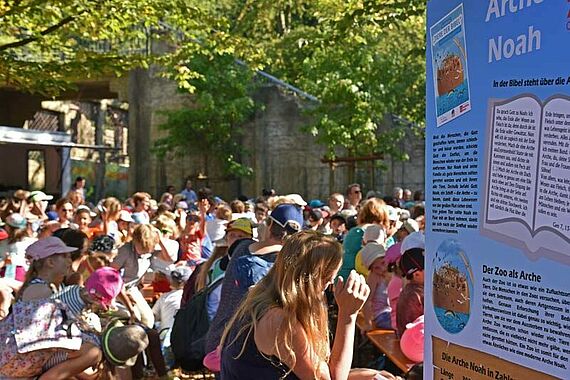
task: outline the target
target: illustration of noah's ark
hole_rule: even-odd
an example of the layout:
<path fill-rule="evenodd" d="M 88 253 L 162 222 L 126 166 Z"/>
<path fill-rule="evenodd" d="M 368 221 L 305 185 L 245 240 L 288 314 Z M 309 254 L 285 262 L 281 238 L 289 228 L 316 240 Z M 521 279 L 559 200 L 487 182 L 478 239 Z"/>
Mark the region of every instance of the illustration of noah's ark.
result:
<path fill-rule="evenodd" d="M 434 273 L 433 284 L 433 290 L 434 306 L 441 308 L 447 311 L 457 312 L 466 314 L 470 314 L 470 296 L 468 282 L 465 274 L 460 271 L 455 267 L 446 262 L 438 271 Z"/>
<path fill-rule="evenodd" d="M 437 69 L 437 87 L 439 96 L 441 96 L 449 93 L 461 84 L 464 80 L 464 72 L 462 63 L 460 57 L 456 55 L 448 55 Z"/>

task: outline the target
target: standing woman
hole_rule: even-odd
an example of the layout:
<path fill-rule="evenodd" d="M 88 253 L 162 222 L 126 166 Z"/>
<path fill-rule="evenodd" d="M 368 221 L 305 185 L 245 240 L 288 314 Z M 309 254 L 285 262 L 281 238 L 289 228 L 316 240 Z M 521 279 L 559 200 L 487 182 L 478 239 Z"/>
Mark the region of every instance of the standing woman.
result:
<path fill-rule="evenodd" d="M 337 328 L 332 350 L 330 349 L 327 310 L 324 292 L 337 275 L 342 259 L 342 246 L 333 238 L 310 231 L 302 231 L 287 239 L 272 268 L 265 278 L 252 288 L 226 329 L 222 341 L 222 359 L 221 378 L 226 379 L 293 379 L 302 378 L 321 379 L 372 378 L 378 372 L 372 371 L 361 373 L 351 372 L 356 316 L 368 297 L 369 289 L 363 277 L 352 271 L 346 282 L 340 277 L 335 287 L 335 297 L 339 307 Z"/>

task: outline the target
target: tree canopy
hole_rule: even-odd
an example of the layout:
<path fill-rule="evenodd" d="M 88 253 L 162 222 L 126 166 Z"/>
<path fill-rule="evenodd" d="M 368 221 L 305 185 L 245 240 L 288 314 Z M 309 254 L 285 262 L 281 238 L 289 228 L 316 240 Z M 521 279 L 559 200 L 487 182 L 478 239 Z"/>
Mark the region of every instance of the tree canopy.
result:
<path fill-rule="evenodd" d="M 75 78 L 88 78 L 95 75 L 119 75 L 134 67 L 158 63 L 164 68 L 163 73 L 177 81 L 181 91 L 194 94 L 196 107 L 171 113 L 165 126 L 169 136 L 158 142 L 158 151 L 183 148 L 195 137 L 215 151 L 226 152 L 222 157 L 230 171 L 243 175 L 250 171 L 239 163 L 238 148 L 227 149 L 239 134 L 239 125 L 250 116 L 255 108 L 251 95 L 253 71 L 262 69 L 317 97 L 319 101 L 310 107 L 312 123 L 305 129 L 327 148 L 328 156 L 386 153 L 405 159 L 396 146 L 404 134 L 401 128 L 378 129 L 386 113 L 394 113 L 418 124 L 423 125 L 425 102 L 425 0 L 222 0 L 215 2 L 191 0 L 62 0 L 41 2 L 34 0 L 0 0 L 0 81 L 24 90 L 52 94 L 64 88 Z M 158 56 L 147 50 L 149 39 L 170 39 L 178 48 Z M 247 66 L 236 66 L 234 59 L 242 60 Z"/>

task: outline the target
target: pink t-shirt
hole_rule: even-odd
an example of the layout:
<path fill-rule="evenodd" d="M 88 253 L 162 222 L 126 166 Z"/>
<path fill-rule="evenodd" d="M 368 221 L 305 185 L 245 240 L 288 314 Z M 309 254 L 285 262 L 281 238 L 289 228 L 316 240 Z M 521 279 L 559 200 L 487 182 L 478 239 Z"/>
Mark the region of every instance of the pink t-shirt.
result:
<path fill-rule="evenodd" d="M 388 285 L 387 290 L 389 305 L 391 308 L 391 321 L 392 327 L 395 331 L 397 327 L 397 321 L 396 317 L 397 313 L 397 305 L 400 294 L 402 290 L 403 283 L 403 279 L 399 276 L 393 275 Z"/>

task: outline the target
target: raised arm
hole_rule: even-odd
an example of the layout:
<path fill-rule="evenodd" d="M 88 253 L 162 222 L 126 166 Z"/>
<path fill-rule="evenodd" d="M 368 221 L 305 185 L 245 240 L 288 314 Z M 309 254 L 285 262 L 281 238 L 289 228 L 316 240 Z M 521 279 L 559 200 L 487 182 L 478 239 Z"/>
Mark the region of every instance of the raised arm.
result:
<path fill-rule="evenodd" d="M 355 325 L 358 313 L 361 309 L 369 296 L 370 290 L 363 276 L 352 270 L 345 283 L 340 276 L 335 287 L 335 298 L 338 305 L 338 315 L 337 326 L 332 350 L 328 366 L 330 371 L 331 379 L 347 379 L 349 374 L 352 361 L 354 347 Z"/>

